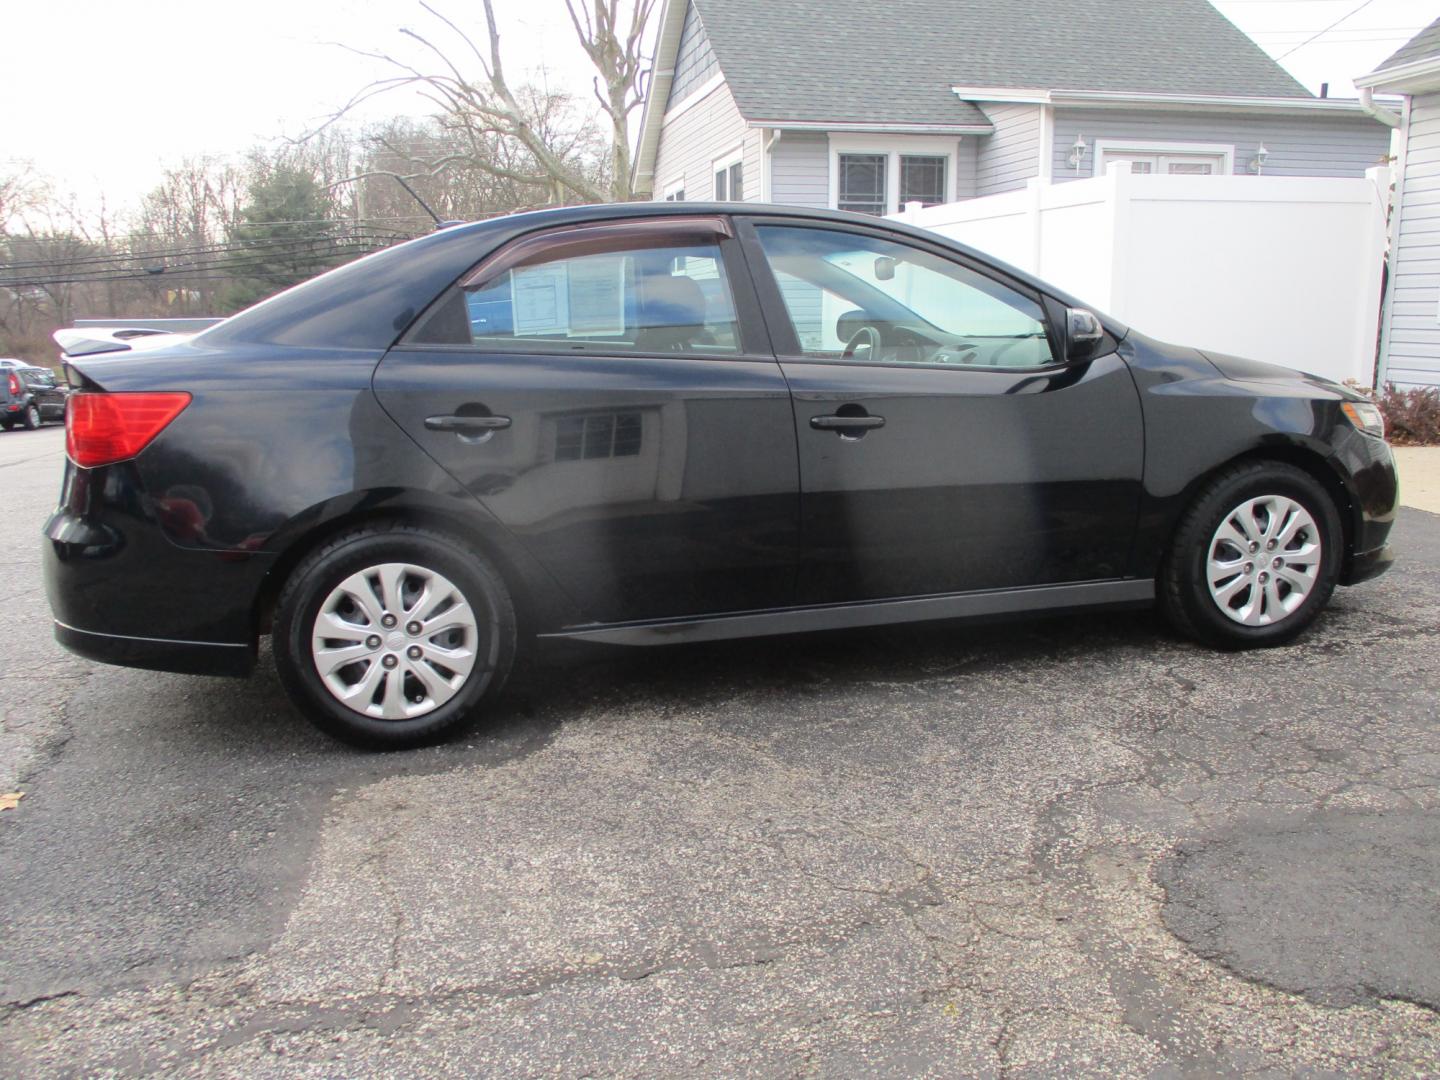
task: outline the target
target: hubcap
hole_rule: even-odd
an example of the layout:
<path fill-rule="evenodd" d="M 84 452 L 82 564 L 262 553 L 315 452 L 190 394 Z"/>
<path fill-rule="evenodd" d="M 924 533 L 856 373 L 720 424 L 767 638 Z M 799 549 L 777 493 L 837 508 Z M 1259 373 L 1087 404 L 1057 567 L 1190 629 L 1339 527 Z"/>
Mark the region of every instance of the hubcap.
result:
<path fill-rule="evenodd" d="M 402 563 L 385 563 L 355 573 L 336 586 L 323 602 L 312 630 L 312 655 L 317 672 L 333 697 L 354 711 L 385 720 L 413 719 L 441 707 L 459 692 L 474 668 L 479 634 L 476 616 L 460 590 L 445 577 L 425 567 Z"/>
<path fill-rule="evenodd" d="M 1301 504 L 1285 496 L 1269 495 L 1247 500 L 1226 515 L 1212 537 L 1207 558 L 1207 576 L 1210 595 L 1227 618 L 1246 626 L 1274 625 L 1298 609 L 1313 590 L 1321 564 L 1322 548 L 1319 530 L 1311 514 Z"/>

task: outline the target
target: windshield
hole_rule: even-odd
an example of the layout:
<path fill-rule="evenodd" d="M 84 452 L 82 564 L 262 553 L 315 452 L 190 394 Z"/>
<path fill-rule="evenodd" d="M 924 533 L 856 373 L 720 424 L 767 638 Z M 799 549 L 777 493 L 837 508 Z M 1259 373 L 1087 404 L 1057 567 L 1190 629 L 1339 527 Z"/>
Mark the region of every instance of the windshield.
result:
<path fill-rule="evenodd" d="M 35 368 L 31 369 L 22 369 L 20 373 L 23 379 L 31 386 L 52 387 L 56 386 L 56 379 L 54 373 L 48 369 Z"/>

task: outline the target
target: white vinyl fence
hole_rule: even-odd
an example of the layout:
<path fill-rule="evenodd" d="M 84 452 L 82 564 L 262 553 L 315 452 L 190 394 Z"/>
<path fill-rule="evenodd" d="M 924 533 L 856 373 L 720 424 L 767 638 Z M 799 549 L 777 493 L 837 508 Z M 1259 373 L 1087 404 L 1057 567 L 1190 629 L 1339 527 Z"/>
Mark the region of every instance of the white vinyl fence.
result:
<path fill-rule="evenodd" d="M 896 217 L 950 237 L 1033 273 L 1142 332 L 1167 341 L 1282 364 L 1337 380 L 1369 385 L 1373 379 L 1386 237 L 1385 211 L 1389 187 L 1388 169 L 1376 167 L 1362 179 L 1147 175 L 1126 173 L 1128 165 L 1113 165 L 1105 176 L 1056 185 L 1033 180 L 1025 190 L 926 208 L 913 204 Z"/>

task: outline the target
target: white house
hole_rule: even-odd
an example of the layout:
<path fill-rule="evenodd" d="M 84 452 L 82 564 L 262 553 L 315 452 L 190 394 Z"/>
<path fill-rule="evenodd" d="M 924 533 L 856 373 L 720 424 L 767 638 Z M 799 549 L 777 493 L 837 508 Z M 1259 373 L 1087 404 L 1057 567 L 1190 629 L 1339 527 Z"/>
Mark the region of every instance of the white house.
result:
<path fill-rule="evenodd" d="M 1360 177 L 1388 153 L 1391 131 L 1359 102 L 1315 98 L 1205 0 L 931 0 L 785 0 L 665 0 L 635 166 L 636 189 L 657 199 L 742 200 L 891 213 L 910 201 L 931 205 L 1024 188 L 1030 178 L 1059 181 L 1102 175 L 1110 163 L 1127 162 L 1139 173 Z"/>
<path fill-rule="evenodd" d="M 1390 273 L 1384 301 L 1378 381 L 1405 385 L 1440 386 L 1440 22 L 1439 18 L 1373 71 L 1354 81 L 1363 90 L 1404 94 L 1391 230 L 1392 239 Z"/>

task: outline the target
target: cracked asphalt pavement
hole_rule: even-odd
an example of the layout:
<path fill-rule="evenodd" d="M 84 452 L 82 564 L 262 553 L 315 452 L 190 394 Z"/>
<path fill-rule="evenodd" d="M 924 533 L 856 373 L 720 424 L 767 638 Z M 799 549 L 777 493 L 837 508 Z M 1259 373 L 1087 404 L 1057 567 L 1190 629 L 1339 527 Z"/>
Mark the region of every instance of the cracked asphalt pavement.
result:
<path fill-rule="evenodd" d="M 35 533 L 57 491 L 60 432 L 0 434 L 0 480 L 6 493 L 0 564 L 9 587 L 3 646 L 0 790 L 25 790 L 19 809 L 0 813 L 0 1055 L 6 1076 L 175 1074 L 200 1076 L 699 1075 L 1413 1075 L 1440 1071 L 1440 718 L 1440 517 L 1402 510 L 1392 574 L 1346 591 L 1299 646 L 1222 655 L 1179 641 L 1147 613 L 974 627 L 934 626 L 618 654 L 522 678 L 483 727 L 446 747 L 386 757 L 356 753 L 316 736 L 289 710 L 267 659 L 248 683 L 102 668 L 65 655 L 49 640 Z"/>

